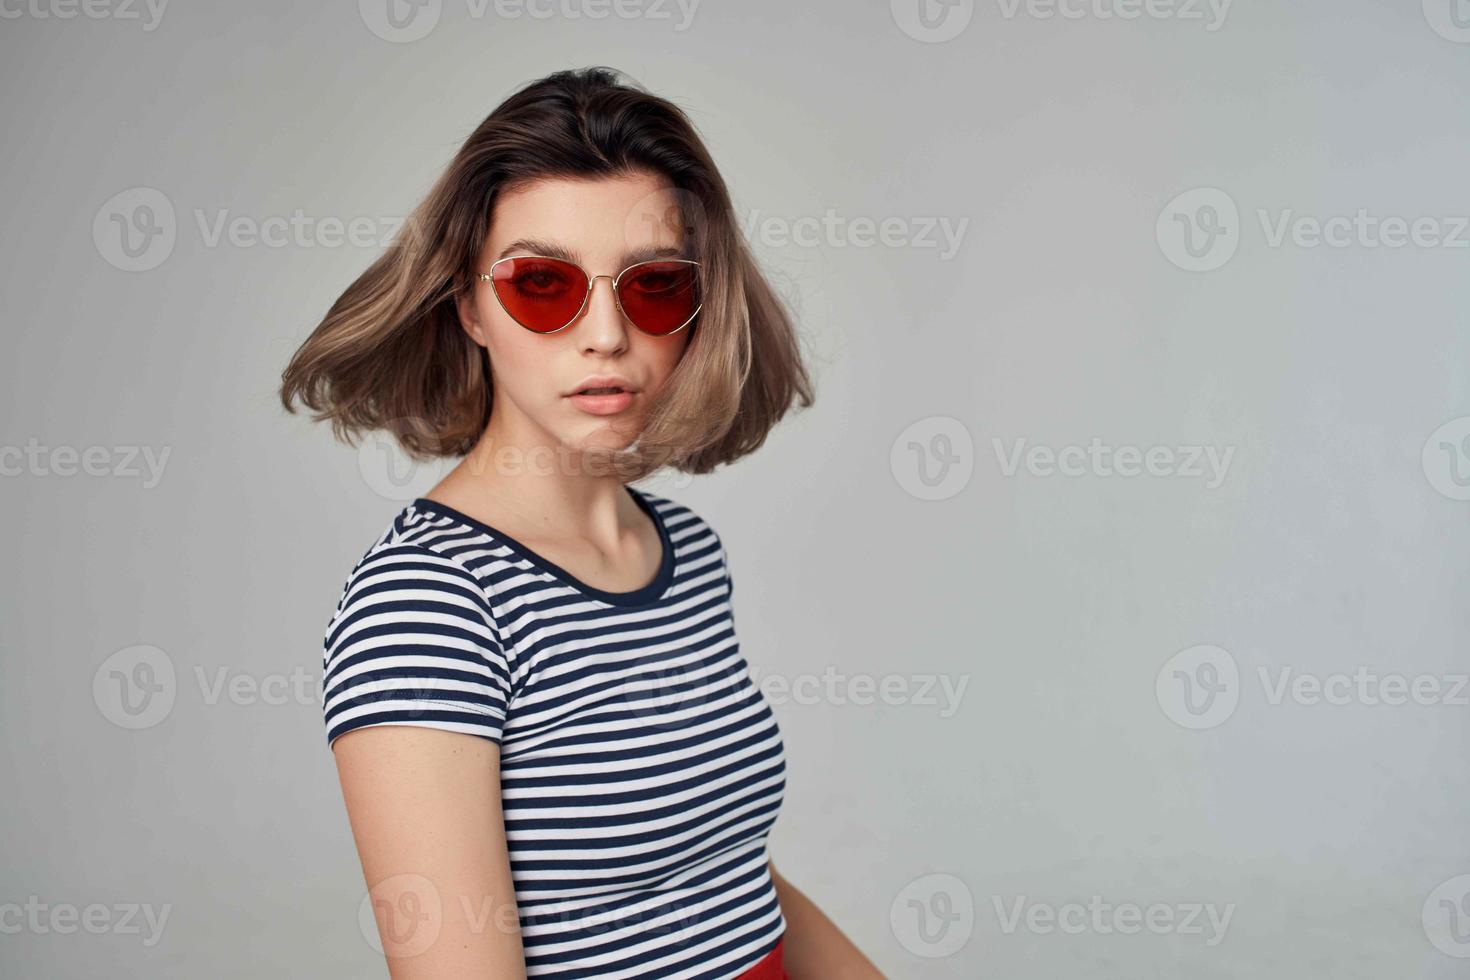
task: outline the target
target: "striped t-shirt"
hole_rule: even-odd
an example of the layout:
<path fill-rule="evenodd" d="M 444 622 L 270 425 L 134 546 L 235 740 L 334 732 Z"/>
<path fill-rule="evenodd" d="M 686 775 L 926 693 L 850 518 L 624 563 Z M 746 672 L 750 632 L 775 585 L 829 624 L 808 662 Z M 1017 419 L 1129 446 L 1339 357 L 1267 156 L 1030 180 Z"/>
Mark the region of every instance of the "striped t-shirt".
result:
<path fill-rule="evenodd" d="M 324 638 L 324 710 L 329 744 L 346 731 L 373 724 L 427 726 L 491 739 L 499 744 L 503 812 L 528 976 L 733 979 L 772 949 L 786 929 L 767 863 L 767 836 L 784 798 L 785 762 L 782 739 L 769 705 L 753 683 L 736 638 L 726 555 L 719 535 L 692 510 L 660 495 L 626 488 L 658 527 L 663 557 L 655 579 L 640 589 L 616 594 L 591 587 L 504 533 L 436 501 L 420 498 L 403 508 L 351 572 Z"/>

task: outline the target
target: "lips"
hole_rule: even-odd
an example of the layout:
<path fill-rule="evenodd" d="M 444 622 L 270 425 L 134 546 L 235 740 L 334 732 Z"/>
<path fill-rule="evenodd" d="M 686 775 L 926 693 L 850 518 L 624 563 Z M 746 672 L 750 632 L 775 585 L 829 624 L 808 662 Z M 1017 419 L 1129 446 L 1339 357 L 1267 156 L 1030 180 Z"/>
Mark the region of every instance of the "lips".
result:
<path fill-rule="evenodd" d="M 585 396 L 602 396 L 624 394 L 636 394 L 637 390 L 626 377 L 618 375 L 591 375 L 582 379 L 573 390 L 567 393 L 568 397 Z"/>
<path fill-rule="evenodd" d="M 570 403 L 582 412 L 596 416 L 605 416 L 614 415 L 629 409 L 633 402 L 635 393 L 628 389 L 609 386 L 594 386 L 583 392 L 576 392 L 568 396 Z M 607 393 L 593 393 L 601 390 Z"/>

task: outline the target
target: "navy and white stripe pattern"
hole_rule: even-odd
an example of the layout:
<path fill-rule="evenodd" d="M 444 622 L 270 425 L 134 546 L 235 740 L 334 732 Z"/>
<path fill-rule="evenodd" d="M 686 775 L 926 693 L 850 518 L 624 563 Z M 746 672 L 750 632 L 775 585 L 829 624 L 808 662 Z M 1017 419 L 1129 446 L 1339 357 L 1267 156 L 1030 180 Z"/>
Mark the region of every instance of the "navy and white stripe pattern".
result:
<path fill-rule="evenodd" d="M 773 948 L 786 929 L 767 864 L 767 837 L 784 798 L 785 760 L 782 739 L 769 705 L 752 682 L 736 636 L 726 555 L 718 534 L 692 510 L 667 498 L 627 488 L 658 526 L 664 557 L 654 582 L 633 592 L 613 593 L 592 588 L 507 535 L 435 501 L 420 498 L 403 509 L 353 569 L 324 639 L 324 708 L 329 744 L 345 732 L 368 725 L 419 725 L 486 737 L 500 744 L 503 810 L 529 976 L 567 978 L 735 978 Z"/>

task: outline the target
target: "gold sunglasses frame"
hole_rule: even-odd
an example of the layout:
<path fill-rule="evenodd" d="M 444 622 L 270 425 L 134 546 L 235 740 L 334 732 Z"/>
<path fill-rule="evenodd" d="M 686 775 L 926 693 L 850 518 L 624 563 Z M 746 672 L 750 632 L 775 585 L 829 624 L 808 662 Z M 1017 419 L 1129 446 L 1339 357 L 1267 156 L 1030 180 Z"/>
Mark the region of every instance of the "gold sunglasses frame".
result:
<path fill-rule="evenodd" d="M 490 272 L 478 274 L 478 281 L 489 281 L 498 303 L 512 320 L 530 332 L 540 335 L 550 335 L 564 331 L 582 316 L 591 297 L 596 280 L 606 278 L 611 283 L 615 305 L 626 322 L 644 334 L 655 337 L 668 337 L 678 334 L 692 323 L 702 308 L 704 292 L 702 278 L 703 268 L 701 263 L 695 260 L 679 259 L 650 259 L 627 266 L 615 276 L 603 275 L 591 276 L 580 264 L 559 257 L 535 254 L 523 254 L 503 257 L 491 265 Z M 551 331 L 534 330 L 522 323 L 508 308 L 495 285 L 494 270 L 502 263 L 517 259 L 545 259 L 569 265 L 579 270 L 587 281 L 587 286 L 582 303 L 576 313 L 563 326 Z M 640 326 L 628 315 L 621 302 L 617 287 L 623 276 L 631 270 L 647 265 L 669 263 L 683 264 L 693 266 L 696 273 L 696 284 L 700 294 L 698 303 L 688 319 L 678 327 L 665 333 L 651 333 Z"/>

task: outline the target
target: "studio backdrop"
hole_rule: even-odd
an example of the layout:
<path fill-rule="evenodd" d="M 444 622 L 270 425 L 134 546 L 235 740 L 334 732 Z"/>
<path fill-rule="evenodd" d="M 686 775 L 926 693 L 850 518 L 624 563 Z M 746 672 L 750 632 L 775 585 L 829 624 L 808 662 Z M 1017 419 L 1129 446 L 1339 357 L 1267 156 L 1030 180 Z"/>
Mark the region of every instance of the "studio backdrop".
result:
<path fill-rule="evenodd" d="M 817 394 L 748 458 L 701 477 L 665 470 L 640 484 L 704 515 L 727 545 L 743 651 L 778 720 L 788 755 L 786 798 L 769 843 L 775 862 L 892 978 L 1453 978 L 1470 971 L 1470 656 L 1470 189 L 1470 10 L 1462 0 L 985 0 L 789 3 L 766 0 L 340 0 L 318 3 L 0 2 L 5 255 L 0 267 L 0 504 L 4 530 L 0 578 L 0 977 L 353 978 L 387 975 L 321 716 L 322 636 L 348 571 L 394 514 L 449 467 L 409 463 L 385 432 L 352 447 L 278 402 L 281 370 L 335 297 L 380 254 L 467 134 L 511 91 L 556 69 L 607 64 L 686 109 L 728 180 L 742 233 L 796 319 Z"/>

